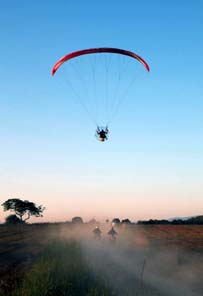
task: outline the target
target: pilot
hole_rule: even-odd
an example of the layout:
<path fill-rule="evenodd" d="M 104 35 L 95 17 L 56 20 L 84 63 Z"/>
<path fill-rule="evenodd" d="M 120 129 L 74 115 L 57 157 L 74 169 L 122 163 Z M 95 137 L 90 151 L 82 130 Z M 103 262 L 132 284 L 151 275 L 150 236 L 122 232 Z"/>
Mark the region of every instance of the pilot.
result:
<path fill-rule="evenodd" d="M 107 140 L 108 140 L 108 136 L 109 132 L 108 127 L 104 128 L 97 127 L 96 134 L 97 137 L 99 141 L 103 142 Z"/>

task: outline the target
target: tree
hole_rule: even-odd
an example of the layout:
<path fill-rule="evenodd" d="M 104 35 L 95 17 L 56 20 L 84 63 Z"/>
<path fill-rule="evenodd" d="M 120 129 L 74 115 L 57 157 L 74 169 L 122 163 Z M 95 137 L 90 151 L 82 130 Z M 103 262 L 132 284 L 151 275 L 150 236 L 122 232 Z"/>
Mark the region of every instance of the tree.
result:
<path fill-rule="evenodd" d="M 83 219 L 80 217 L 73 217 L 72 219 L 72 223 L 75 224 L 83 224 Z"/>
<path fill-rule="evenodd" d="M 121 223 L 126 224 L 131 224 L 131 221 L 127 218 L 125 219 L 123 219 Z"/>
<path fill-rule="evenodd" d="M 5 224 L 20 224 L 21 222 L 21 224 L 25 222 L 23 221 L 22 221 L 14 214 L 7 216 L 5 220 Z"/>
<path fill-rule="evenodd" d="M 98 222 L 97 223 L 96 219 L 92 218 L 89 222 L 89 224 L 97 224 Z"/>
<path fill-rule="evenodd" d="M 120 219 L 118 218 L 114 218 L 112 221 L 112 223 L 119 224 L 120 224 Z"/>
<path fill-rule="evenodd" d="M 203 215 L 199 215 L 201 216 L 192 217 L 185 221 L 185 224 L 196 224 L 203 225 Z"/>
<path fill-rule="evenodd" d="M 20 219 L 21 223 L 22 221 L 24 222 L 28 220 L 31 216 L 40 217 L 44 216 L 42 214 L 45 209 L 46 208 L 41 205 L 40 206 L 36 206 L 36 204 L 27 200 L 23 200 L 15 198 L 13 199 L 9 199 L 2 204 L 4 211 L 9 211 L 14 212 L 16 216 Z M 23 216 L 24 216 L 27 215 L 27 216 L 23 221 Z"/>

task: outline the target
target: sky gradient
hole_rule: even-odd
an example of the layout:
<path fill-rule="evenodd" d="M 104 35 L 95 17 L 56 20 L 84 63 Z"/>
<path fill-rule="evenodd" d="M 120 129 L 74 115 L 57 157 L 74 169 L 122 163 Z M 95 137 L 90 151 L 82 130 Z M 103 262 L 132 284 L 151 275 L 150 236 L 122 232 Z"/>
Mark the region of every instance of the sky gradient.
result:
<path fill-rule="evenodd" d="M 93 217 L 102 220 L 113 217 L 128 218 L 133 220 L 197 215 L 203 213 L 203 135 L 203 92 L 202 88 L 203 82 L 202 70 L 203 64 L 203 2 L 186 0 L 158 1 L 93 1 L 33 1 L 19 1 L 1 3 L 0 16 L 1 55 L 0 78 L 0 135 L 1 142 L 0 165 L 0 203 L 10 198 L 28 199 L 46 207 L 43 218 L 36 221 L 63 221 L 80 214 L 87 221 Z M 112 123 L 109 142 L 103 143 L 97 142 L 94 136 L 95 128 L 82 108 L 73 100 L 67 100 L 64 91 L 58 91 L 58 86 L 51 74 L 52 67 L 58 58 L 70 52 L 86 48 L 103 46 L 123 48 L 133 51 L 142 56 L 149 64 L 151 72 L 141 80 L 136 93 L 130 92 L 128 99 Z M 0 209 L 0 223 L 8 215 Z"/>

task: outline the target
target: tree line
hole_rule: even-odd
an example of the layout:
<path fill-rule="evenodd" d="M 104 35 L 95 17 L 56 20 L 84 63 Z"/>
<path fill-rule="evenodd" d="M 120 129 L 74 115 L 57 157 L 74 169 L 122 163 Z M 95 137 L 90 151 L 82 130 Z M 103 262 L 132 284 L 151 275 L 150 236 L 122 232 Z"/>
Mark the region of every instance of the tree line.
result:
<path fill-rule="evenodd" d="M 140 221 L 137 222 L 137 224 L 148 225 L 165 225 L 163 224 L 172 225 L 203 225 L 203 215 L 199 215 L 199 216 L 192 217 L 187 219 L 178 219 L 170 220 L 172 221 L 161 219 L 163 220 L 152 219 Z"/>
<path fill-rule="evenodd" d="M 25 224 L 27 220 L 29 220 L 32 216 L 37 217 L 43 217 L 43 213 L 46 208 L 41 205 L 37 206 L 36 204 L 27 200 L 22 200 L 17 198 L 13 198 L 5 201 L 2 205 L 4 211 L 10 211 L 14 213 L 6 217 L 5 222 L 7 224 Z M 124 224 L 131 225 L 135 224 L 140 225 L 165 225 L 163 224 L 170 225 L 203 225 L 203 215 L 198 215 L 200 216 L 193 217 L 186 219 L 174 219 L 169 221 L 164 219 L 160 220 L 154 219 L 144 220 L 140 220 L 136 223 L 131 222 L 128 218 L 120 220 L 119 218 L 114 218 L 112 221 L 106 220 L 106 223 L 112 223 L 118 226 Z M 84 224 L 82 217 L 73 217 L 71 222 L 74 224 Z M 91 219 L 88 223 L 94 224 L 99 223 L 95 219 Z"/>

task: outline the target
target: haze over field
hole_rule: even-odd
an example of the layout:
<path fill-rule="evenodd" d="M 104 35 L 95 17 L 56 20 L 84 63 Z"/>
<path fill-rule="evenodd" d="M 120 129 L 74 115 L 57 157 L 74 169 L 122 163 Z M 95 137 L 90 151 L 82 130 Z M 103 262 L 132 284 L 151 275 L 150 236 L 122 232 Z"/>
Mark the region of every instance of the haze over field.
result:
<path fill-rule="evenodd" d="M 94 1 L 60 1 L 60 3 L 45 1 L 25 2 L 27 1 L 5 2 L 1 4 L 0 17 L 1 54 L 0 81 L 0 136 L 1 142 L 0 165 L 0 205 L 8 198 L 27 199 L 47 207 L 43 217 L 37 221 L 61 221 L 68 220 L 75 216 L 82 216 L 85 221 L 95 218 L 99 220 L 116 217 L 128 218 L 133 221 L 143 219 L 193 216 L 202 214 L 203 206 L 202 190 L 203 168 L 203 123 L 202 119 L 203 101 L 202 85 L 203 49 L 203 4 L 201 0 L 191 1 L 141 1 L 104 1 L 100 2 Z M 145 58 L 150 66 L 151 72 L 141 77 L 110 126 L 110 137 L 106 143 L 100 143 L 94 138 L 95 128 L 82 108 L 75 100 L 69 99 L 70 93 L 60 89 L 55 79 L 51 75 L 51 70 L 57 59 L 69 52 L 90 47 L 105 47 L 103 46 L 123 48 L 133 51 Z M 0 211 L 0 222 L 3 222 L 7 213 Z M 78 91 L 83 92 L 82 86 L 78 84 Z"/>
<path fill-rule="evenodd" d="M 203 289 L 202 277 L 203 267 L 202 249 L 203 245 L 203 238 L 202 225 L 125 225 L 115 226 L 118 234 L 116 242 L 110 241 L 107 236 L 110 225 L 106 222 L 100 225 L 102 233 L 101 239 L 92 236 L 93 224 L 85 224 L 59 223 L 57 224 L 0 225 L 0 246 L 1 262 L 0 275 L 1 279 L 0 288 L 0 294 L 6 296 L 11 294 L 16 296 L 51 295 L 70 295 L 79 296 L 95 295 L 156 296 L 177 296 L 181 295 L 192 296 L 201 296 Z"/>

